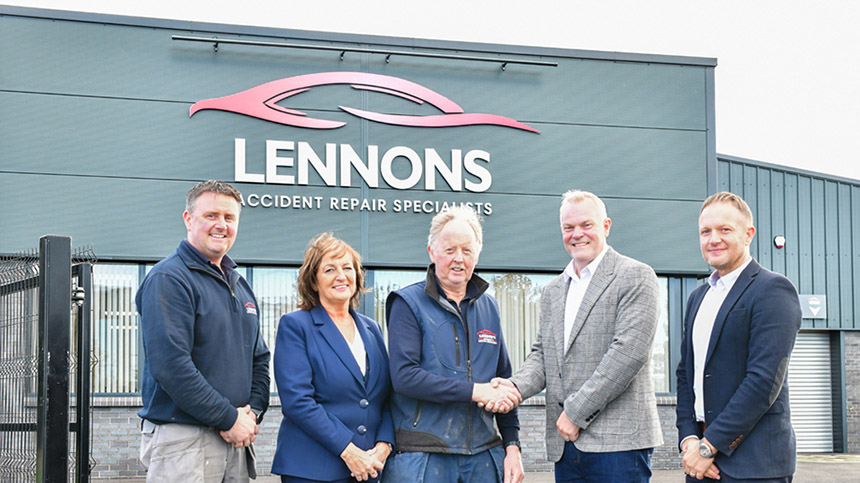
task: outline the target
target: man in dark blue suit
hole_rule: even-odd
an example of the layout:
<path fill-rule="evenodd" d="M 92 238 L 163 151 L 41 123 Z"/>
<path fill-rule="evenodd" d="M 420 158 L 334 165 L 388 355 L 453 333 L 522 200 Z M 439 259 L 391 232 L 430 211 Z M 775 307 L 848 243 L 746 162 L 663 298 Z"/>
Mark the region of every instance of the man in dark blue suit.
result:
<path fill-rule="evenodd" d="M 699 236 L 703 257 L 715 270 L 705 284 L 694 291 L 688 301 L 678 370 L 677 424 L 687 481 L 722 481 L 791 482 L 796 464 L 796 442 L 790 419 L 787 371 L 789 360 L 801 322 L 801 312 L 796 290 L 789 280 L 764 268 L 751 258 L 749 247 L 755 233 L 751 211 L 743 199 L 731 193 L 720 192 L 704 200 L 699 219 Z"/>

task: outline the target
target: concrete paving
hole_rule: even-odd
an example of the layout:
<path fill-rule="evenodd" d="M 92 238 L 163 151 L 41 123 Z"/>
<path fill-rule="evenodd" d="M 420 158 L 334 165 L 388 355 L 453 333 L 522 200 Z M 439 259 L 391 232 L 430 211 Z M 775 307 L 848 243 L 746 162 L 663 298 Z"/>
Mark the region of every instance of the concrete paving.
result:
<path fill-rule="evenodd" d="M 798 456 L 798 464 L 794 479 L 794 483 L 855 483 L 860 482 L 860 455 L 854 454 L 803 454 Z M 682 470 L 677 470 L 656 470 L 650 482 L 654 483 L 684 483 L 684 474 Z M 552 473 L 526 473 L 525 483 L 554 483 L 554 477 Z M 93 481 L 105 483 L 146 483 L 141 479 L 94 479 Z M 255 481 L 259 483 L 276 483 L 280 481 L 279 477 L 269 475 L 260 477 Z"/>

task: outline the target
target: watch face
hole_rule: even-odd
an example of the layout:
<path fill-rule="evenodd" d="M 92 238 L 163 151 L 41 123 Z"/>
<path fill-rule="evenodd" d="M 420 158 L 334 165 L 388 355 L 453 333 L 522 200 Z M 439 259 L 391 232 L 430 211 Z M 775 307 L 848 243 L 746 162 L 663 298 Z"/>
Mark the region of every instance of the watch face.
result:
<path fill-rule="evenodd" d="M 704 442 L 700 442 L 699 450 L 700 456 L 704 457 L 705 458 L 712 458 L 714 455 L 712 451 L 710 449 Z"/>

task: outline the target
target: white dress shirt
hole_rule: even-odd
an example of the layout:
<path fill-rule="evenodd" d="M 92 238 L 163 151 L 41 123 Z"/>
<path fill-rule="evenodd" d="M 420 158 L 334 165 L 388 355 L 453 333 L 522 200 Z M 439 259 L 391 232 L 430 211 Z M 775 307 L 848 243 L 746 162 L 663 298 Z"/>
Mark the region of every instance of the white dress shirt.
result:
<path fill-rule="evenodd" d="M 566 280 L 570 282 L 565 304 L 564 325 L 564 350 L 565 356 L 569 346 L 571 331 L 584 296 L 591 281 L 593 273 L 596 271 L 599 264 L 608 250 L 609 246 L 607 244 L 602 251 L 596 256 L 594 260 L 581 270 L 580 276 L 576 274 L 573 260 L 567 265 L 563 273 Z"/>
<path fill-rule="evenodd" d="M 703 387 L 703 381 L 705 361 L 716 317 L 725 299 L 741 273 L 748 265 L 752 259 L 748 258 L 740 267 L 722 277 L 715 270 L 708 279 L 709 288 L 705 295 L 697 312 L 692 329 L 692 341 L 694 360 L 694 391 L 695 401 L 694 405 L 697 421 L 705 421 Z"/>
<path fill-rule="evenodd" d="M 366 366 L 367 362 L 366 353 L 366 349 L 360 334 L 356 326 L 353 341 L 350 341 L 344 337 L 359 367 L 362 376 L 366 375 Z"/>

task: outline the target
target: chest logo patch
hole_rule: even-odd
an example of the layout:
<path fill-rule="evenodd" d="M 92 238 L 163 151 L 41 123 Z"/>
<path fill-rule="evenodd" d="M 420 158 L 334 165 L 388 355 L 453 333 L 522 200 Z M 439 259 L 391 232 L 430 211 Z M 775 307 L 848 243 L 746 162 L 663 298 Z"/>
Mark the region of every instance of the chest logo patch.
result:
<path fill-rule="evenodd" d="M 244 304 L 244 305 L 246 312 L 246 313 L 250 314 L 257 315 L 257 309 L 255 304 L 251 302 L 248 302 Z"/>
<path fill-rule="evenodd" d="M 496 345 L 497 343 L 497 336 L 489 330 L 484 330 L 477 332 L 478 340 L 479 343 L 486 343 Z"/>

